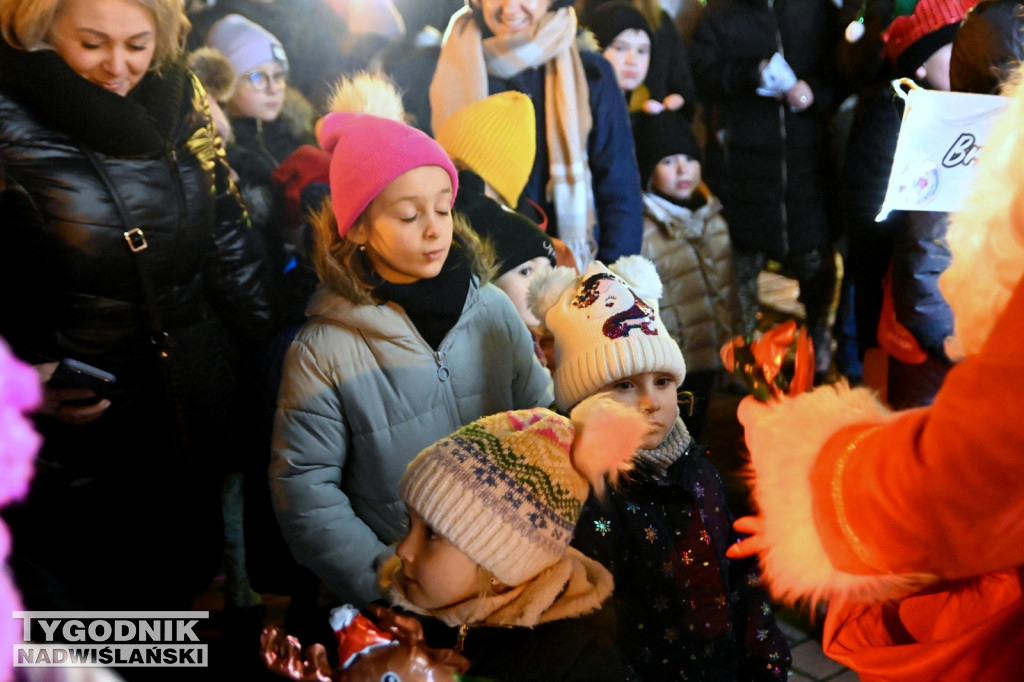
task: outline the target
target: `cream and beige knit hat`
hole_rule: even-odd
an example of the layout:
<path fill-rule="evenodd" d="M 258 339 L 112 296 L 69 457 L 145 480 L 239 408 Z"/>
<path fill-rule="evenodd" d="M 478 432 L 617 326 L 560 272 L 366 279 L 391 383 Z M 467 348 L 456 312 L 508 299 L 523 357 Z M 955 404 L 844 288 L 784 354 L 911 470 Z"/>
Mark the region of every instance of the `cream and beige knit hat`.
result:
<path fill-rule="evenodd" d="M 583 404 L 568 418 L 544 408 L 508 411 L 479 419 L 423 450 L 409 465 L 400 482 L 400 496 L 436 531 L 507 586 L 519 586 L 563 558 L 592 485 L 600 492 L 603 479 L 628 466 L 646 431 L 646 422 L 640 413 L 603 396 Z"/>
<path fill-rule="evenodd" d="M 553 336 L 555 351 L 554 389 L 559 408 L 567 410 L 610 383 L 635 374 L 656 371 L 670 373 L 680 385 L 685 377 L 685 363 L 679 346 L 668 332 L 659 314 L 658 301 L 662 291 L 662 283 L 652 262 L 641 256 L 624 256 L 609 267 L 599 262 L 592 262 L 581 276 L 570 268 L 559 267 L 531 281 L 528 297 L 532 311 Z"/>
<path fill-rule="evenodd" d="M 471 170 L 497 191 L 507 206 L 515 208 L 532 171 L 536 154 L 536 119 L 533 104 L 528 95 L 515 91 L 504 91 L 477 101 L 461 109 L 447 119 L 435 133 L 435 138 L 456 164 Z"/>

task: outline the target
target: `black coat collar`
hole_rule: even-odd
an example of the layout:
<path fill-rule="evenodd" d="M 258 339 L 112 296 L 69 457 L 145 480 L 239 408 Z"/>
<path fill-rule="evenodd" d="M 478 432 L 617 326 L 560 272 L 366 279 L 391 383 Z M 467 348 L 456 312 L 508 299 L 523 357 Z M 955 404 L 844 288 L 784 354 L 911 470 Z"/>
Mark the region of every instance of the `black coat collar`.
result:
<path fill-rule="evenodd" d="M 181 111 L 181 101 L 189 74 L 179 65 L 166 65 L 162 75 L 150 73 L 126 96 L 117 95 L 80 77 L 52 49 L 29 52 L 13 48 L 0 39 L 0 90 L 16 100 L 47 125 L 72 137 L 76 142 L 93 150 L 111 156 L 139 156 L 157 154 L 167 149 Z"/>

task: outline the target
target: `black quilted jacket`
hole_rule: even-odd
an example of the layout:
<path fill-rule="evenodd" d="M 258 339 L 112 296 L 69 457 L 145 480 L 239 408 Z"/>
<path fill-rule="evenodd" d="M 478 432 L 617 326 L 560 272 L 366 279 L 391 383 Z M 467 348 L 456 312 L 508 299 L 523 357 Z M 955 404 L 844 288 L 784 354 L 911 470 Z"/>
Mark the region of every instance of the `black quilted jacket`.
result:
<path fill-rule="evenodd" d="M 88 148 L 96 154 L 123 198 L 135 226 L 142 226 L 149 245 L 146 255 L 166 328 L 184 326 L 217 313 L 243 343 L 266 335 L 270 315 L 263 264 L 207 115 L 206 99 L 197 80 L 182 68 L 170 64 L 159 77 L 151 73 L 124 98 L 104 90 L 73 73 L 53 51 L 25 53 L 0 42 L 0 220 L 3 245 L 0 256 L 0 331 L 21 358 L 33 363 L 70 356 L 99 365 L 117 374 L 123 387 L 145 372 L 154 355 L 146 343 L 148 329 L 137 267 L 123 235 L 125 228 L 109 191 L 81 149 Z"/>

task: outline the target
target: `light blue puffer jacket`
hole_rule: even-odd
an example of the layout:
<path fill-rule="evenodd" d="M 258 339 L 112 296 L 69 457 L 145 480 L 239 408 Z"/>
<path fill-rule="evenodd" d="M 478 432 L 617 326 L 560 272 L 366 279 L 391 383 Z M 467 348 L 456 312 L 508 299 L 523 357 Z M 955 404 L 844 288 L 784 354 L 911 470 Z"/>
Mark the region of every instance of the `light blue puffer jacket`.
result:
<path fill-rule="evenodd" d="M 435 353 L 423 339 L 398 304 L 358 305 L 321 286 L 307 308 L 308 320 L 287 352 L 275 421 L 270 473 L 274 506 L 284 536 L 297 560 L 318 575 L 334 598 L 361 606 L 381 596 L 376 589 L 374 563 L 390 544 L 404 537 L 407 515 L 398 493 L 398 482 L 407 465 L 422 449 L 482 416 L 506 410 L 550 405 L 553 400 L 549 375 L 535 357 L 530 334 L 510 300 L 493 283 L 480 286 L 471 283 L 463 313 Z"/>

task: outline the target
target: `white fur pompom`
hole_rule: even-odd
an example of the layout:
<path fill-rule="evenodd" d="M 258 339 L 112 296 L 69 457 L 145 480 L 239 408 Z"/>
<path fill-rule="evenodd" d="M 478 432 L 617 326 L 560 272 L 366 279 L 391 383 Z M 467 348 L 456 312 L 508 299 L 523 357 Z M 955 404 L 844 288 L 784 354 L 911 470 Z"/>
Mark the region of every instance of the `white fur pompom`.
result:
<path fill-rule="evenodd" d="M 641 298 L 650 299 L 657 303 L 663 293 L 663 285 L 653 262 L 641 255 L 630 255 L 621 257 L 609 266 L 609 270 L 623 279 Z"/>
<path fill-rule="evenodd" d="M 406 122 L 407 117 L 400 94 L 393 82 L 385 75 L 361 71 L 350 76 L 339 79 L 332 92 L 329 103 L 329 112 L 363 113 L 401 122 Z"/>
<path fill-rule="evenodd" d="M 582 400 L 571 412 L 570 418 L 576 431 L 571 454 L 574 467 L 588 480 L 597 495 L 603 495 L 605 476 L 614 483 L 619 473 L 629 470 L 636 452 L 641 445 L 648 428 L 647 421 L 639 411 L 616 401 L 607 395 L 599 393 Z"/>
<path fill-rule="evenodd" d="M 542 327 L 546 328 L 545 322 L 547 313 L 558 301 L 564 292 L 570 287 L 576 285 L 578 274 L 573 268 L 565 266 L 558 266 L 547 272 L 538 275 L 531 280 L 527 295 L 527 303 L 533 313 L 540 322 Z"/>

